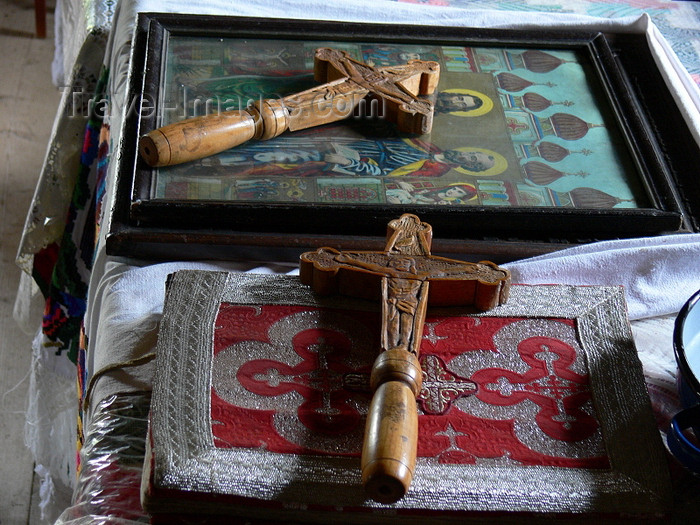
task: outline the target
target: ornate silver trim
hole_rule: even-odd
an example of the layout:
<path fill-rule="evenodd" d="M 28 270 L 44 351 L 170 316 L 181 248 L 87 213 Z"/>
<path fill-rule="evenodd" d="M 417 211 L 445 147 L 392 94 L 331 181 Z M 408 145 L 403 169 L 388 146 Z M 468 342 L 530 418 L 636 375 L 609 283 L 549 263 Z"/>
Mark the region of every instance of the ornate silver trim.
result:
<path fill-rule="evenodd" d="M 187 270 L 171 275 L 158 343 L 150 431 L 154 447 L 151 469 L 144 478 L 144 490 L 150 473 L 152 494 L 163 489 L 225 495 L 238 502 L 230 508 L 242 507 L 249 516 L 254 505 L 245 506 L 245 500 L 278 501 L 289 509 L 331 505 L 338 510 L 347 507 L 372 513 L 374 523 L 379 519 L 426 522 L 415 514 L 440 512 L 441 520 L 471 512 L 584 513 L 654 515 L 665 511 L 671 498 L 667 467 L 628 321 L 622 287 L 513 286 L 508 303 L 478 316 L 542 317 L 575 319 L 580 343 L 586 354 L 594 403 L 611 466 L 609 470 L 511 466 L 438 465 L 420 457 L 411 490 L 400 502 L 389 506 L 367 500 L 360 485 L 359 458 L 286 455 L 259 449 L 215 449 L 210 426 L 211 344 L 219 303 L 256 304 L 269 303 L 373 309 L 367 302 L 342 298 L 319 299 L 295 277 L 196 271 Z M 150 498 L 146 489 L 145 504 L 150 511 L 192 511 L 192 499 Z M 352 513 L 343 513 L 343 522 L 352 523 Z M 304 520 L 313 520 L 314 513 L 303 513 Z"/>

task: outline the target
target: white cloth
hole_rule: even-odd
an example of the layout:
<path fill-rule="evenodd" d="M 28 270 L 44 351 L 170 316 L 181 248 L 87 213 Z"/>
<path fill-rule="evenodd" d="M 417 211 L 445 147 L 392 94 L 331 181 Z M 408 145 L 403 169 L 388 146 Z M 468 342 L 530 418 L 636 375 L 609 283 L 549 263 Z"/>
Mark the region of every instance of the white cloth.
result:
<path fill-rule="evenodd" d="M 106 265 L 106 271 L 92 297 L 94 304 L 85 320 L 86 333 L 92 350 L 86 357 L 86 368 L 93 374 L 115 363 L 122 363 L 144 356 L 154 350 L 165 296 L 165 286 L 168 275 L 178 270 L 189 269 L 258 273 L 285 273 L 296 270 L 296 265 L 269 265 L 260 267 L 253 263 L 172 262 L 142 266 L 133 266 L 111 262 Z M 100 400 L 117 393 L 151 389 L 152 366 L 144 366 L 125 368 L 104 375 L 97 383 L 91 397 L 91 409 Z M 85 416 L 86 423 L 89 419 L 88 411 Z M 97 314 L 97 318 L 90 317 Z"/>
<path fill-rule="evenodd" d="M 52 63 L 52 81 L 59 88 L 67 85 L 71 80 L 74 68 L 80 69 L 85 67 L 83 60 L 86 56 L 104 52 L 104 48 L 111 25 L 115 2 L 111 0 L 56 0 L 54 13 L 55 43 L 54 59 Z M 90 71 L 91 75 L 97 71 Z"/>
<path fill-rule="evenodd" d="M 676 313 L 692 294 L 700 288 L 700 234 L 679 234 L 675 235 L 593 243 L 543 255 L 505 265 L 512 273 L 513 282 L 533 284 L 618 285 L 625 286 L 630 319 L 640 319 Z"/>

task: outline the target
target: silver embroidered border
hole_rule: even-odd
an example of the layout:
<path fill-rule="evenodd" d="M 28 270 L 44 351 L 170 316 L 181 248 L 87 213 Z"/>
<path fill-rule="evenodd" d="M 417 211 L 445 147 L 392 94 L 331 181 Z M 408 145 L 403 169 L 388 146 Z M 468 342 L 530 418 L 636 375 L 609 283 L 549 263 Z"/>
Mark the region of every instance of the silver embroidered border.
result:
<path fill-rule="evenodd" d="M 548 513 L 590 513 L 657 514 L 666 511 L 670 497 L 670 482 L 659 434 L 656 428 L 627 317 L 622 287 L 512 286 L 509 303 L 479 316 L 541 317 L 575 319 L 579 337 L 588 362 L 592 394 L 611 468 L 602 470 L 527 466 L 442 465 L 420 457 L 410 492 L 394 505 L 381 505 L 366 498 L 360 485 L 359 458 L 287 455 L 260 449 L 215 449 L 210 424 L 211 347 L 215 320 L 220 302 L 243 304 L 293 304 L 368 308 L 367 302 L 336 298 L 320 300 L 295 277 L 196 271 L 181 271 L 171 276 L 158 343 L 150 430 L 155 447 L 151 474 L 153 487 L 227 496 L 281 502 L 288 509 L 304 510 L 310 505 L 331 505 L 339 511 L 346 507 L 370 511 L 373 522 L 401 519 L 402 523 L 425 522 L 425 518 L 416 517 L 411 510 L 440 511 L 440 520 L 466 512 L 502 511 Z M 148 510 L 192 510 L 192 501 L 174 499 L 163 502 L 145 500 Z M 358 514 L 343 513 L 343 523 L 367 520 L 365 511 Z M 304 518 L 313 521 L 313 513 L 303 513 Z"/>

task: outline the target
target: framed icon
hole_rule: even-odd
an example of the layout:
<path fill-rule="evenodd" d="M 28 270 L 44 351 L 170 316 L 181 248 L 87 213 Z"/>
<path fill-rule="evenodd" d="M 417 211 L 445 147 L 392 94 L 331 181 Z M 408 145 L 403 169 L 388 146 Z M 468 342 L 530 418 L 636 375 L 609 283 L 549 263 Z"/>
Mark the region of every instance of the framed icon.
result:
<path fill-rule="evenodd" d="M 139 20 L 130 83 L 130 101 L 108 246 L 109 253 L 160 258 L 237 258 L 259 253 L 277 258 L 323 243 L 341 248 L 381 246 L 387 219 L 404 212 L 417 213 L 442 235 L 434 241 L 437 251 L 484 254 L 497 261 L 531 255 L 593 240 L 697 230 L 698 190 L 688 190 L 689 166 L 697 166 L 700 153 L 680 115 L 676 113 L 642 36 L 595 33 L 550 33 L 441 27 L 397 26 L 179 15 L 143 14 Z M 260 98 L 280 98 L 314 87 L 313 56 L 319 46 L 342 50 L 354 59 L 379 69 L 418 59 L 440 63 L 440 82 L 431 99 L 435 107 L 431 133 L 420 135 L 399 133 L 394 125 L 381 117 L 348 119 L 262 141 L 252 141 L 213 156 L 174 166 L 151 168 L 137 156 L 138 137 L 155 128 L 191 117 L 246 107 Z"/>

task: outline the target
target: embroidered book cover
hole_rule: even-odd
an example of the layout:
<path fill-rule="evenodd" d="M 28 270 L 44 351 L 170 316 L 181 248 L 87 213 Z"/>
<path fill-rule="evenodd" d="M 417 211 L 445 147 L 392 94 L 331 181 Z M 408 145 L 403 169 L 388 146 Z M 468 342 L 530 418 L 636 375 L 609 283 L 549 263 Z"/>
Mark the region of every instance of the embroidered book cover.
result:
<path fill-rule="evenodd" d="M 317 297 L 294 277 L 185 271 L 171 275 L 160 333 L 142 500 L 155 519 L 170 520 L 174 514 L 229 515 L 258 519 L 354 523 L 440 523 L 496 515 L 502 518 L 621 516 L 657 517 L 664 514 L 669 496 L 668 473 L 626 316 L 621 287 L 513 286 L 508 304 L 482 314 L 456 307 L 428 310 L 420 354 L 424 382 L 418 399 L 419 419 L 418 460 L 411 490 L 397 503 L 385 506 L 368 499 L 362 490 L 359 466 L 366 414 L 370 399 L 369 374 L 379 346 L 380 326 L 379 306 L 368 301 Z"/>

